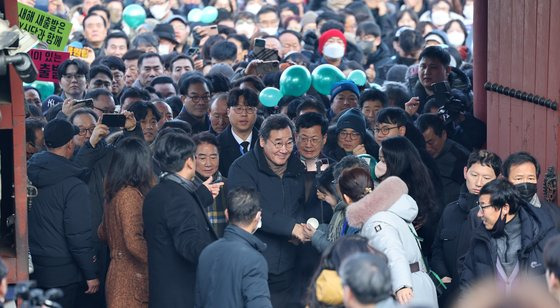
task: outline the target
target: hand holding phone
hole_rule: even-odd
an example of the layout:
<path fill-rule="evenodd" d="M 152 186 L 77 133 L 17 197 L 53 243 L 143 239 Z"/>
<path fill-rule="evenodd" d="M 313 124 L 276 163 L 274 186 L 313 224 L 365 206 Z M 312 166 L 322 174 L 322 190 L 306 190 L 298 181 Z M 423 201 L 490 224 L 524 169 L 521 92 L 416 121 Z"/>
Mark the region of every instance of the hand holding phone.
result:
<path fill-rule="evenodd" d="M 263 61 L 265 62 L 261 62 L 256 65 L 255 71 L 257 75 L 264 75 L 268 73 L 278 72 L 279 70 L 279 61 Z"/>
<path fill-rule="evenodd" d="M 126 122 L 126 116 L 123 114 L 103 114 L 102 117 L 102 121 L 101 123 L 108 126 L 109 127 L 124 127 Z"/>

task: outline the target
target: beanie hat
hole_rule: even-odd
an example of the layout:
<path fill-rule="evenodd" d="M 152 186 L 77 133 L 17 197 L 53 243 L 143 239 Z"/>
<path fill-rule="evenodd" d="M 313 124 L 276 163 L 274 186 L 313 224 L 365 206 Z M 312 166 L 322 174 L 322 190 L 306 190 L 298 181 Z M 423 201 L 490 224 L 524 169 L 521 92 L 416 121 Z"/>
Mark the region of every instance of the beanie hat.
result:
<path fill-rule="evenodd" d="M 44 135 L 45 143 L 48 148 L 58 148 L 68 143 L 75 135 L 79 133 L 79 128 L 73 125 L 66 120 L 60 119 L 54 119 L 47 124 L 44 129 Z"/>
<path fill-rule="evenodd" d="M 319 53 L 322 54 L 323 48 L 326 43 L 329 39 L 333 37 L 337 37 L 341 39 L 344 43 L 345 50 L 347 46 L 347 41 L 344 35 L 340 30 L 334 29 L 330 29 L 322 34 L 319 39 L 318 48 Z"/>
<path fill-rule="evenodd" d="M 346 128 L 350 128 L 357 132 L 361 135 L 363 141 L 365 137 L 366 133 L 366 122 L 364 117 L 360 111 L 356 108 L 352 108 L 345 111 L 339 118 L 336 124 L 336 134 L 338 135 L 342 130 Z"/>
<path fill-rule="evenodd" d="M 347 80 L 343 80 L 334 84 L 332 87 L 330 95 L 331 102 L 333 101 L 337 94 L 338 95 L 340 92 L 345 91 L 351 91 L 355 93 L 358 98 L 359 98 L 360 94 L 359 90 L 357 86 L 353 81 Z"/>

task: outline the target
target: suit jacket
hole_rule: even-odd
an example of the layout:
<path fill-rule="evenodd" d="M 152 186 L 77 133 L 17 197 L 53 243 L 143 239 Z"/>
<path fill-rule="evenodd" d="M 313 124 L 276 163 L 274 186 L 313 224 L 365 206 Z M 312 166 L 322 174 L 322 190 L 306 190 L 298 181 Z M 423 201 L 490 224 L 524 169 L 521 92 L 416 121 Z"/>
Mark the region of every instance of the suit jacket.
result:
<path fill-rule="evenodd" d="M 184 186 L 168 178 L 164 178 L 146 196 L 143 209 L 144 233 L 148 247 L 149 307 L 193 307 L 196 275 L 196 271 L 199 255 L 206 246 L 217 239 L 217 235 L 211 225 L 205 211 L 205 205 L 212 202 L 212 195 L 204 185 L 197 187 L 193 184 L 193 189 L 188 189 Z"/>
<path fill-rule="evenodd" d="M 242 156 L 239 143 L 238 144 L 233 135 L 231 126 L 228 126 L 218 137 L 220 160 L 219 171 L 223 176 L 228 177 L 229 168 L 233 163 L 236 159 Z M 253 126 L 251 144 L 251 149 L 257 145 L 258 141 L 258 137 L 259 131 Z"/>

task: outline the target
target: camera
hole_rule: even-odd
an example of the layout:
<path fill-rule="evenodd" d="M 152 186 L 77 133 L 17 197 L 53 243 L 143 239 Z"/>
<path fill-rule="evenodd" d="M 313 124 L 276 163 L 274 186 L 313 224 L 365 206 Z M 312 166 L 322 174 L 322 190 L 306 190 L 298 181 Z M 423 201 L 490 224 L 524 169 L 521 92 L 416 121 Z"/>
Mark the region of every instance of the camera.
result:
<path fill-rule="evenodd" d="M 434 94 L 434 97 L 438 106 L 441 106 L 438 111 L 438 114 L 446 124 L 452 121 L 457 120 L 462 113 L 466 112 L 466 107 L 461 100 L 456 98 L 451 94 L 451 90 L 448 82 L 446 81 L 436 83 L 432 84 L 432 90 Z"/>
<path fill-rule="evenodd" d="M 37 308 L 41 307 L 62 308 L 62 306 L 53 300 L 58 299 L 63 296 L 63 292 L 59 289 L 50 289 L 44 292 L 42 289 L 36 288 L 36 281 L 24 281 L 16 284 L 15 291 L 16 297 L 22 300 L 22 304 L 21 307 L 26 308 Z"/>

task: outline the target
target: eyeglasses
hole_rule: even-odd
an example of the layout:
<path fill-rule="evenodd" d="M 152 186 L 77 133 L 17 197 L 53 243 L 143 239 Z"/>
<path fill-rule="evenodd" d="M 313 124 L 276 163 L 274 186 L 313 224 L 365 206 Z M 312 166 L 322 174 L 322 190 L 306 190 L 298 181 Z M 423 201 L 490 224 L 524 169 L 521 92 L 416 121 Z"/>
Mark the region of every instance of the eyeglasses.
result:
<path fill-rule="evenodd" d="M 95 128 L 96 127 L 92 127 L 87 129 L 85 128 L 80 128 L 79 131 L 78 135 L 83 136 L 87 135 L 88 131 L 91 135 L 92 134 Z"/>
<path fill-rule="evenodd" d="M 78 81 L 79 81 L 85 78 L 85 75 L 83 74 L 62 74 L 63 78 L 65 78 L 69 80 L 76 79 Z"/>
<path fill-rule="evenodd" d="M 318 145 L 321 140 L 321 138 L 315 137 L 310 138 L 308 137 L 298 137 L 298 139 L 302 144 L 306 144 L 311 143 L 311 145 Z"/>
<path fill-rule="evenodd" d="M 113 74 L 113 79 L 116 81 L 122 80 L 124 78 L 124 74 L 116 73 Z"/>
<path fill-rule="evenodd" d="M 249 114 L 253 114 L 256 112 L 257 108 L 255 107 L 243 106 L 245 107 L 239 106 L 234 106 L 236 107 L 231 107 L 236 114 L 241 114 L 245 113 Z"/>
<path fill-rule="evenodd" d="M 274 142 L 272 143 L 274 147 L 278 150 L 282 149 L 284 147 L 288 150 L 294 149 L 293 148 L 294 145 L 292 140 L 291 140 L 285 143 L 281 142 L 282 141 Z"/>
<path fill-rule="evenodd" d="M 390 131 L 390 130 L 401 127 L 397 125 L 398 126 L 390 127 L 374 128 L 373 130 L 375 134 L 379 134 L 381 132 L 382 135 L 388 135 Z"/>
<path fill-rule="evenodd" d="M 340 137 L 344 139 L 350 137 L 351 140 L 357 140 L 360 136 L 360 134 L 356 132 L 349 132 L 341 131 L 339 134 Z"/>
<path fill-rule="evenodd" d="M 476 205 L 478 206 L 480 211 L 484 212 L 484 209 L 492 206 L 491 204 L 485 205 L 486 204 L 482 204 L 478 201 L 476 201 Z"/>
<path fill-rule="evenodd" d="M 211 96 L 209 95 L 200 96 L 196 96 L 186 95 L 194 102 L 198 102 L 202 100 L 206 102 L 210 100 Z"/>

